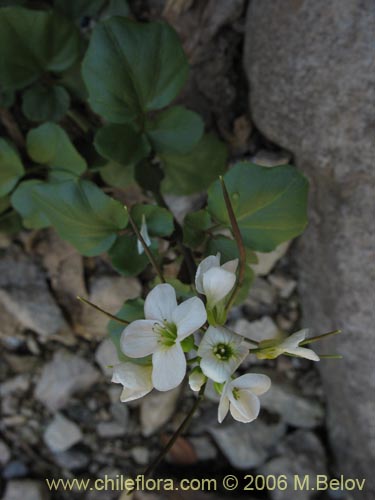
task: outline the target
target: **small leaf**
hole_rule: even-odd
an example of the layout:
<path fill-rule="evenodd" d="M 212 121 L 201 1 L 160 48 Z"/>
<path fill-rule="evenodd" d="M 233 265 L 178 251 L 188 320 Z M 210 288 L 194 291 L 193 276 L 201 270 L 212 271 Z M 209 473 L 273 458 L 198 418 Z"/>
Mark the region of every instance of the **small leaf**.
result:
<path fill-rule="evenodd" d="M 203 135 L 204 125 L 202 120 L 199 115 L 181 106 L 175 106 L 162 112 L 153 120 L 149 120 L 146 125 L 146 131 L 151 143 L 156 151 L 161 154 L 166 153 L 188 153 L 199 141 Z"/>
<path fill-rule="evenodd" d="M 0 138 L 0 197 L 10 193 L 17 183 L 20 178 L 24 175 L 25 171 L 22 163 L 17 152 L 11 147 L 5 139 Z"/>
<path fill-rule="evenodd" d="M 11 90 L 1 90 L 0 88 L 0 107 L 4 108 L 8 108 L 12 107 L 15 101 L 15 92 Z"/>
<path fill-rule="evenodd" d="M 73 65 L 80 55 L 80 39 L 79 32 L 69 20 L 53 11 L 29 9 L 21 7 L 5 7 L 0 10 L 0 83 L 5 90 L 11 89 L 15 90 L 20 89 L 34 82 L 44 74 L 48 72 L 59 73 Z"/>
<path fill-rule="evenodd" d="M 142 358 L 131 358 L 123 354 L 120 347 L 120 343 L 121 335 L 125 326 L 113 320 L 109 321 L 107 329 L 111 339 L 116 347 L 120 362 L 130 362 L 143 365 L 147 365 L 151 364 L 151 357 L 149 356 Z M 144 319 L 144 300 L 140 298 L 128 300 L 116 314 L 116 316 L 127 321 L 132 322 L 140 319 Z"/>
<path fill-rule="evenodd" d="M 33 189 L 33 198 L 50 222 L 54 226 L 61 238 L 66 240 L 76 247 L 79 252 L 87 256 L 99 255 L 109 249 L 116 240 L 118 231 L 126 226 L 128 221 L 127 215 L 121 203 L 107 196 L 94 184 L 88 181 L 79 180 L 78 182 L 70 181 L 54 184 L 43 183 Z"/>
<path fill-rule="evenodd" d="M 54 0 L 54 6 L 68 17 L 77 20 L 85 16 L 92 16 L 96 15 L 103 6 L 106 0 Z"/>
<path fill-rule="evenodd" d="M 174 231 L 173 215 L 166 209 L 155 205 L 137 204 L 132 207 L 131 214 L 136 224 L 140 229 L 142 222 L 142 217 L 144 214 L 149 235 L 159 237 L 168 236 Z"/>
<path fill-rule="evenodd" d="M 0 215 L 0 233 L 3 233 L 11 235 L 18 233 L 22 228 L 22 220 L 18 213 L 13 210 L 11 211 L 7 211 Z"/>
<path fill-rule="evenodd" d="M 238 247 L 235 240 L 222 236 L 216 236 L 209 240 L 207 247 L 206 255 L 215 255 L 219 252 L 221 255 L 221 261 L 222 263 L 239 258 Z M 256 264 L 258 260 L 256 253 L 250 249 L 246 248 L 246 264 Z"/>
<path fill-rule="evenodd" d="M 205 190 L 218 176 L 224 172 L 226 168 L 227 152 L 225 145 L 212 134 L 206 134 L 195 147 L 191 152 L 184 155 L 178 154 L 159 154 L 166 177 L 162 184 L 163 191 L 181 195 L 186 195 Z"/>
<path fill-rule="evenodd" d="M 141 273 L 146 268 L 149 263 L 149 261 L 145 253 L 139 254 L 137 247 L 137 237 L 133 235 L 121 235 L 116 241 L 109 251 L 108 253 L 112 265 L 116 271 L 125 276 L 135 276 Z"/>
<path fill-rule="evenodd" d="M 70 97 L 66 90 L 62 87 L 57 85 L 52 86 L 48 86 L 40 84 L 36 84 L 27 90 L 23 95 L 22 106 L 22 110 L 24 114 L 29 120 L 37 122 L 48 121 L 58 121 L 65 115 L 69 108 L 70 104 Z"/>
<path fill-rule="evenodd" d="M 134 172 L 135 179 L 142 189 L 155 193 L 159 192 L 161 183 L 165 175 L 159 165 L 152 163 L 147 159 L 145 159 L 135 165 Z"/>
<path fill-rule="evenodd" d="M 19 184 L 19 185 L 12 195 L 11 200 L 12 205 L 17 212 L 20 213 L 23 219 L 23 224 L 26 228 L 33 229 L 39 229 L 50 225 L 48 218 L 40 210 L 37 204 L 33 198 L 33 191 L 36 185 L 43 185 L 43 182 L 39 180 L 27 180 Z"/>
<path fill-rule="evenodd" d="M 305 177 L 293 167 L 289 165 L 273 167 L 264 167 L 250 163 L 244 162 L 236 165 L 224 176 L 226 186 L 230 196 L 234 212 L 246 247 L 263 252 L 271 251 L 279 244 L 301 234 L 307 224 L 307 203 L 308 183 Z M 221 190 L 220 182 L 215 182 L 209 190 L 208 209 L 214 220 L 229 227 L 230 223 Z"/>
<path fill-rule="evenodd" d="M 131 16 L 131 10 L 130 8 L 127 0 L 110 0 L 109 4 L 106 10 L 105 11 L 103 19 L 106 19 L 113 16 L 124 16 L 126 17 Z"/>
<path fill-rule="evenodd" d="M 184 220 L 183 231 L 183 243 L 191 248 L 195 248 L 203 244 L 207 236 L 206 230 L 212 226 L 211 218 L 209 214 L 206 210 L 200 210 L 195 212 L 187 214 Z"/>
<path fill-rule="evenodd" d="M 163 108 L 176 97 L 187 77 L 188 65 L 178 37 L 172 28 L 161 22 L 139 23 L 123 17 L 113 17 L 98 24 L 94 30 L 83 63 L 83 77 L 89 92 L 89 101 L 94 111 L 113 123 L 125 123 L 143 116 L 146 112 Z"/>
<path fill-rule="evenodd" d="M 7 210 L 10 206 L 10 200 L 9 196 L 4 197 L 0 198 L 0 214 L 1 214 Z"/>
<path fill-rule="evenodd" d="M 27 136 L 27 151 L 31 158 L 36 162 L 73 173 L 77 175 L 81 174 L 86 170 L 87 166 L 85 159 L 80 155 L 70 140 L 65 130 L 58 125 L 53 123 L 46 123 L 36 128 L 30 130 Z"/>
<path fill-rule="evenodd" d="M 122 125 L 108 124 L 97 131 L 94 142 L 96 150 L 105 158 L 111 160 L 123 165 L 129 165 L 137 163 L 142 159 L 146 157 L 150 151 L 150 146 L 146 137 L 137 131 L 130 125 Z"/>
<path fill-rule="evenodd" d="M 100 169 L 100 174 L 102 178 L 105 183 L 118 189 L 126 189 L 130 186 L 135 185 L 134 172 L 134 166 L 130 165 L 125 166 L 119 164 L 115 162 L 110 162 Z"/>

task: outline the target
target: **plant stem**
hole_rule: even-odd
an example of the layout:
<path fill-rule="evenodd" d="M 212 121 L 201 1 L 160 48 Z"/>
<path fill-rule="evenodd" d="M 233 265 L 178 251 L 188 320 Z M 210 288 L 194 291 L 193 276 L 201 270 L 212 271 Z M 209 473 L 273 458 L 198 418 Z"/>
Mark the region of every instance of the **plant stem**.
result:
<path fill-rule="evenodd" d="M 205 383 L 201 388 L 199 392 L 198 396 L 194 404 L 189 412 L 185 418 L 166 445 L 155 459 L 146 469 L 143 475 L 146 479 L 154 470 L 159 464 L 174 444 L 179 436 L 186 430 L 192 419 L 196 411 L 204 397 L 205 388 L 207 387 Z"/>
<path fill-rule="evenodd" d="M 162 273 L 154 257 L 148 247 L 137 226 L 127 207 L 124 207 L 127 211 L 130 223 L 138 239 L 142 245 L 144 251 L 158 276 L 162 283 L 166 283 L 166 282 Z"/>
<path fill-rule="evenodd" d="M 237 280 L 234 288 L 231 294 L 225 307 L 227 311 L 231 308 L 242 285 L 244 280 L 246 265 L 246 251 L 238 224 L 235 216 L 231 202 L 224 180 L 222 176 L 220 176 L 220 180 L 222 188 L 224 199 L 229 217 L 230 221 L 232 227 L 233 235 L 237 244 L 239 255 L 239 263 Z"/>
<path fill-rule="evenodd" d="M 76 111 L 72 109 L 71 109 L 67 111 L 67 116 L 69 116 L 72 121 L 85 133 L 89 132 L 90 128 L 90 125 L 88 121 Z"/>
<path fill-rule="evenodd" d="M 8 109 L 4 108 L 0 108 L 0 119 L 6 129 L 9 136 L 18 148 L 24 150 L 26 145 L 24 137 L 18 125 L 13 116 Z"/>
<path fill-rule="evenodd" d="M 338 329 L 324 334 L 319 335 L 314 337 L 308 338 L 300 343 L 299 345 L 302 346 L 322 340 L 326 338 L 327 337 L 335 335 L 340 334 L 342 331 Z"/>
<path fill-rule="evenodd" d="M 130 322 L 126 320 L 120 318 L 104 310 L 83 297 L 77 296 L 77 299 L 86 304 L 90 306 L 103 314 L 113 320 L 125 325 L 128 325 Z"/>

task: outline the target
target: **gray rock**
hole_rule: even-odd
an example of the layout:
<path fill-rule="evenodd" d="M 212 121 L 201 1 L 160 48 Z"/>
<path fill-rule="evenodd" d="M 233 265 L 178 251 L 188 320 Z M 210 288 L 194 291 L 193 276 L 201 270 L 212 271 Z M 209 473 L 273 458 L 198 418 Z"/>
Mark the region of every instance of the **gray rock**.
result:
<path fill-rule="evenodd" d="M 146 447 L 142 446 L 137 446 L 131 449 L 131 456 L 136 463 L 140 465 L 146 465 L 148 464 L 150 459 L 150 455 L 149 451 Z"/>
<path fill-rule="evenodd" d="M 353 495 L 364 500 L 375 497 L 375 477 L 373 473 L 375 450 L 374 401 L 369 395 L 375 393 L 375 377 L 371 376 L 375 351 L 373 330 L 374 318 L 373 284 L 375 280 L 375 271 L 373 254 L 375 233 L 373 216 L 375 187 L 373 121 L 375 76 L 373 52 L 373 39 L 375 8 L 373 2 L 346 0 L 318 0 L 314 2 L 290 0 L 279 2 L 265 0 L 249 4 L 244 64 L 251 88 L 250 101 L 252 117 L 256 125 L 268 138 L 294 154 L 297 166 L 303 169 L 311 179 L 310 219 L 309 228 L 300 243 L 299 254 L 302 297 L 305 317 L 304 324 L 314 327 L 320 333 L 341 327 L 345 328 L 345 335 L 325 343 L 328 352 L 340 352 L 345 358 L 340 362 L 322 361 L 320 367 L 327 396 L 329 433 L 331 443 L 337 462 L 336 473 L 367 478 L 367 491 Z M 353 415 L 356 415 L 356 429 L 353 433 Z"/>
<path fill-rule="evenodd" d="M 41 482 L 32 480 L 12 480 L 7 483 L 6 489 L 2 500 L 48 500 L 50 496 L 45 485 Z"/>
<path fill-rule="evenodd" d="M 286 299 L 290 297 L 296 288 L 297 284 L 295 280 L 287 278 L 287 277 L 280 274 L 271 274 L 268 279 L 271 284 L 275 286 L 279 290 L 280 298 Z"/>
<path fill-rule="evenodd" d="M 255 321 L 249 321 L 243 318 L 238 320 L 234 325 L 233 330 L 240 335 L 244 336 L 246 338 L 255 340 L 260 341 L 276 337 L 279 331 L 277 326 L 274 322 L 271 317 L 265 316 L 259 320 Z"/>
<path fill-rule="evenodd" d="M 263 166 L 270 167 L 288 164 L 291 159 L 291 154 L 286 151 L 271 151 L 262 149 L 257 152 L 254 156 L 250 158 L 250 161 L 256 164 Z"/>
<path fill-rule="evenodd" d="M 90 461 L 90 458 L 87 452 L 82 450 L 76 449 L 73 449 L 57 453 L 53 455 L 53 459 L 59 466 L 67 469 L 72 471 L 79 470 L 86 468 Z"/>
<path fill-rule="evenodd" d="M 68 402 L 71 396 L 76 393 L 90 388 L 99 378 L 99 373 L 92 365 L 82 358 L 64 351 L 57 351 L 51 361 L 45 365 L 35 390 L 35 397 L 40 401 L 51 411 L 55 411 L 64 407 Z"/>
<path fill-rule="evenodd" d="M 251 266 L 253 270 L 257 276 L 264 276 L 268 275 L 276 264 L 287 252 L 291 242 L 284 242 L 277 246 L 275 250 L 265 253 L 260 252 L 256 252 L 258 263 Z"/>
<path fill-rule="evenodd" d="M 251 288 L 248 296 L 244 304 L 245 309 L 249 314 L 254 315 L 267 315 L 271 314 L 275 312 L 277 307 L 277 293 L 275 289 L 263 278 L 257 277 L 254 281 Z"/>
<path fill-rule="evenodd" d="M 97 348 L 95 352 L 95 360 L 99 365 L 102 371 L 107 377 L 111 377 L 113 372 L 113 366 L 119 363 L 119 361 L 116 348 L 114 344 L 111 339 L 107 338 L 102 341 Z"/>
<path fill-rule="evenodd" d="M 44 434 L 44 441 L 52 452 L 59 452 L 66 451 L 82 439 L 82 434 L 80 428 L 73 422 L 67 419 L 64 415 L 57 413 L 52 421 L 48 426 Z"/>
<path fill-rule="evenodd" d="M 93 279 L 90 284 L 90 289 L 89 300 L 103 309 L 113 314 L 119 310 L 126 300 L 135 298 L 139 296 L 141 292 L 141 286 L 139 280 L 135 278 L 127 278 L 115 276 L 101 276 Z M 107 331 L 108 317 L 88 306 L 82 308 L 82 315 L 76 327 L 77 332 L 86 338 L 99 340 L 107 336 Z"/>
<path fill-rule="evenodd" d="M 40 335 L 43 339 L 52 338 L 63 340 L 63 336 L 68 343 L 73 337 L 71 330 L 49 291 L 43 270 L 20 252 L 11 250 L 0 261 L 0 304 L 16 322 L 25 329 L 33 330 Z"/>
<path fill-rule="evenodd" d="M 216 459 L 218 453 L 216 448 L 208 437 L 204 436 L 195 437 L 189 438 L 189 440 L 193 446 L 196 453 L 199 461 L 207 461 Z"/>
<path fill-rule="evenodd" d="M 180 389 L 178 387 L 172 390 L 164 392 L 159 392 L 155 391 L 146 396 L 141 402 L 140 415 L 142 434 L 147 437 L 151 435 L 169 420 L 173 414 L 180 393 Z"/>
<path fill-rule="evenodd" d="M 277 378 L 270 373 L 272 384 L 270 390 L 262 396 L 262 407 L 273 413 L 279 414 L 281 419 L 290 425 L 307 429 L 317 427 L 323 423 L 324 415 L 324 411 L 321 403 L 315 398 L 304 396 L 298 388 L 286 380 L 281 378 Z"/>
<path fill-rule="evenodd" d="M 97 433 L 100 437 L 108 439 L 123 436 L 126 434 L 126 427 L 122 424 L 116 421 L 110 421 L 106 422 L 102 422 L 98 423 L 97 428 Z"/>
<path fill-rule="evenodd" d="M 9 448 L 6 443 L 2 440 L 0 440 L 0 465 L 3 466 L 10 460 L 11 454 Z"/>
<path fill-rule="evenodd" d="M 310 479 L 310 486 L 314 486 L 314 479 L 319 474 L 327 475 L 327 467 L 325 450 L 317 436 L 310 431 L 298 430 L 286 437 L 278 446 L 276 452 L 277 456 L 258 469 L 257 473 L 265 476 L 270 475 L 279 476 L 285 474 L 288 488 L 284 490 L 278 488 L 268 491 L 272 500 L 289 500 L 291 497 L 291 490 L 293 490 L 293 500 L 308 500 L 315 497 L 316 491 L 302 490 L 293 488 L 295 476 L 299 477 L 302 482 L 307 475 Z"/>
<path fill-rule="evenodd" d="M 2 477 L 5 479 L 9 480 L 17 478 L 22 478 L 28 475 L 29 474 L 29 470 L 27 466 L 22 462 L 19 460 L 13 460 L 7 464 L 4 468 L 2 472 Z"/>
<path fill-rule="evenodd" d="M 209 431 L 217 445 L 233 467 L 244 470 L 259 466 L 265 462 L 270 456 L 274 450 L 277 444 L 286 431 L 286 425 L 281 421 L 269 425 L 259 418 L 249 424 L 244 424 L 234 421 L 229 414 L 227 423 L 212 427 Z"/>
<path fill-rule="evenodd" d="M 19 393 L 23 393 L 27 391 L 30 385 L 30 375 L 22 374 L 7 380 L 0 385 L 0 396 L 4 397 L 10 394 Z"/>

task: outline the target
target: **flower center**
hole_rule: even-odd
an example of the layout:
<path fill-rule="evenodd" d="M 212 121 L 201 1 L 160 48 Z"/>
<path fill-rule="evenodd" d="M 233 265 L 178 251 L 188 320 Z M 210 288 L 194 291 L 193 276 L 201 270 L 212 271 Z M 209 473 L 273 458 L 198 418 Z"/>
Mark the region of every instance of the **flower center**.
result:
<path fill-rule="evenodd" d="M 235 387 L 232 389 L 232 393 L 235 400 L 239 400 L 240 399 L 239 390 L 240 392 L 239 388 Z"/>
<path fill-rule="evenodd" d="M 170 347 L 174 345 L 176 341 L 177 337 L 177 328 L 174 323 L 170 323 L 165 320 L 162 324 L 156 322 L 153 329 L 159 336 L 159 342 L 162 346 L 166 347 Z"/>
<path fill-rule="evenodd" d="M 233 355 L 233 351 L 232 347 L 228 344 L 223 343 L 219 343 L 214 347 L 213 352 L 217 359 L 221 361 L 228 361 Z"/>

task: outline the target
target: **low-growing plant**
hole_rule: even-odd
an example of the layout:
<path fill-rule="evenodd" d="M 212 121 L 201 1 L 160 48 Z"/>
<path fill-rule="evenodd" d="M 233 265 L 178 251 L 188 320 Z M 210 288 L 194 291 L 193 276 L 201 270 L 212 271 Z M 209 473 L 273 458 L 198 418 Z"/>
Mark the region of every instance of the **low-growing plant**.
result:
<path fill-rule="evenodd" d="M 270 388 L 270 379 L 265 375 L 249 373 L 234 379 L 234 373 L 248 355 L 271 359 L 280 355 L 297 356 L 318 361 L 320 356 L 305 346 L 334 332 L 307 339 L 307 330 L 259 342 L 231 331 L 226 325 L 228 312 L 247 297 L 253 278 L 252 266 L 257 262 L 256 252 L 270 252 L 280 244 L 301 234 L 306 225 L 308 182 L 291 164 L 267 168 L 243 160 L 229 168 L 226 146 L 212 133 L 205 132 L 202 118 L 196 113 L 174 102 L 188 77 L 188 62 L 176 32 L 164 22 L 139 23 L 131 19 L 125 1 L 55 1 L 51 7 L 35 9 L 12 5 L 0 8 L 0 115 L 5 134 L 0 140 L 0 227 L 2 231 L 16 232 L 21 228 L 38 229 L 51 226 L 84 256 L 95 256 L 107 252 L 113 268 L 124 276 L 139 275 L 151 264 L 153 275 L 146 298 L 127 301 L 118 313 L 101 311 L 111 317 L 109 332 L 118 350 L 119 364 L 114 367 L 113 381 L 123 385 L 122 401 L 126 402 L 143 396 L 152 390 L 166 391 L 178 386 L 184 378 L 188 367 L 190 387 L 199 394 L 195 405 L 165 449 L 147 471 L 152 470 L 190 421 L 209 381 L 221 396 L 217 418 L 221 422 L 229 411 L 236 420 L 250 423 L 259 413 L 259 396 Z M 208 196 L 198 211 L 188 213 L 181 226 L 165 201 L 165 194 L 185 195 L 205 191 Z M 135 183 L 143 191 L 148 202 L 124 207 L 122 191 Z M 79 29 L 78 21 L 88 15 L 95 19 L 94 28 Z M 164 267 L 172 262 L 176 271 L 165 278 Z"/>

